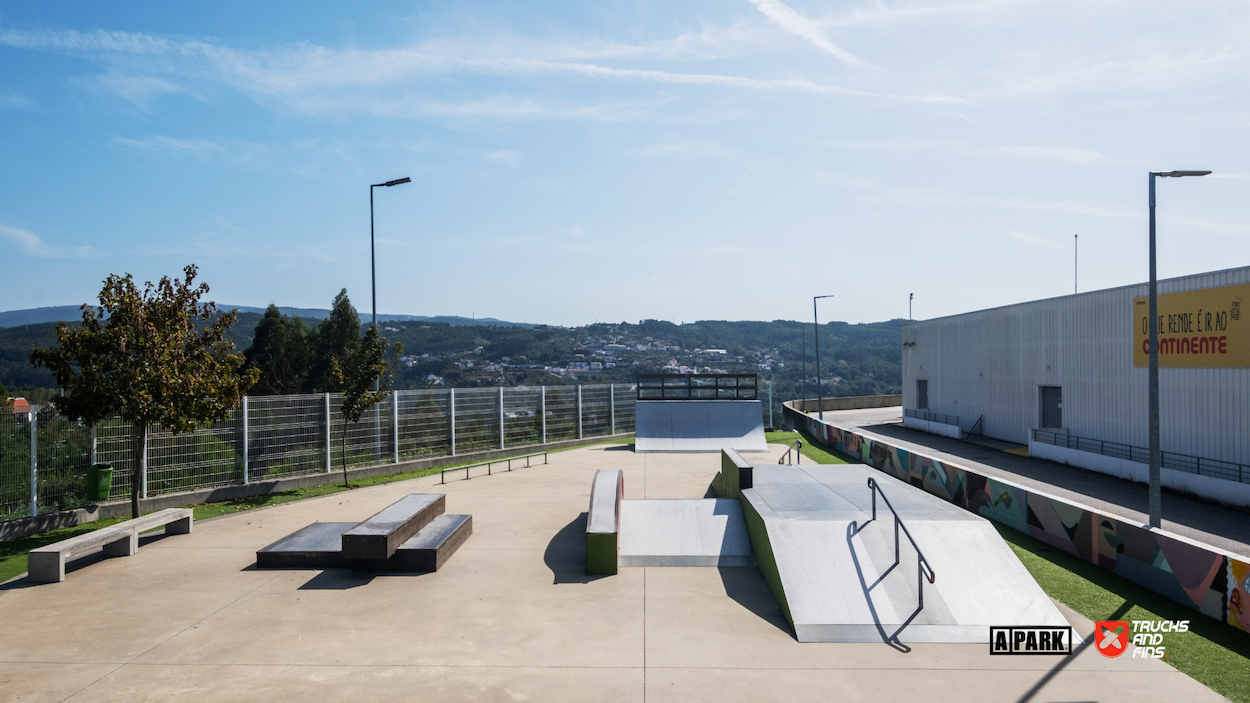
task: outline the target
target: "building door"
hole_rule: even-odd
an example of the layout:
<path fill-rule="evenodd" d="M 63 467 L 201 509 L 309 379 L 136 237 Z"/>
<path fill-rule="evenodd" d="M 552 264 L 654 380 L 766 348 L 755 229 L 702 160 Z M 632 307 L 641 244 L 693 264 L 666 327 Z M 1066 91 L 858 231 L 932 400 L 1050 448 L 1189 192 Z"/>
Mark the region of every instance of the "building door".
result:
<path fill-rule="evenodd" d="M 917 409 L 928 409 L 929 407 L 927 380 L 916 380 L 917 398 Z"/>
<path fill-rule="evenodd" d="M 1040 428 L 1063 428 L 1062 405 L 1062 388 L 1053 386 L 1040 386 L 1041 421 Z"/>

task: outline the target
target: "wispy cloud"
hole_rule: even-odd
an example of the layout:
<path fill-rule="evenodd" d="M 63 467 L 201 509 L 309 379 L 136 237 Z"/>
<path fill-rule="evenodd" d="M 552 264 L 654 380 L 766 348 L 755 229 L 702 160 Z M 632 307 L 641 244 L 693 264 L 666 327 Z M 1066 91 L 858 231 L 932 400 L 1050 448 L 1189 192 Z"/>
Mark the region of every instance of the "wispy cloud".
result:
<path fill-rule="evenodd" d="M 910 141 L 908 142 L 835 142 L 824 144 L 828 146 L 842 148 L 864 149 L 901 150 L 924 149 L 939 147 L 958 147 L 963 145 L 959 142 L 953 141 Z"/>
<path fill-rule="evenodd" d="M 484 154 L 484 158 L 488 160 L 500 163 L 513 169 L 517 169 L 522 156 L 521 152 L 509 150 L 502 150 Z"/>
<path fill-rule="evenodd" d="M 223 147 L 214 141 L 203 139 L 182 139 L 163 136 L 153 136 L 139 139 L 115 137 L 114 142 L 138 150 L 148 152 L 157 152 L 201 156 L 223 152 Z"/>
<path fill-rule="evenodd" d="M 986 0 L 947 2 L 926 2 L 922 4 L 900 4 L 888 5 L 883 0 L 863 5 L 843 15 L 825 18 L 819 24 L 830 27 L 869 24 L 881 24 L 947 15 L 966 18 L 971 15 L 1000 10 L 1013 10 L 1030 5 L 1038 4 L 1044 0 Z"/>
<path fill-rule="evenodd" d="M 787 32 L 805 40 L 826 54 L 853 66 L 870 68 L 873 66 L 863 59 L 833 44 L 823 29 L 814 22 L 800 14 L 788 5 L 778 0 L 749 0 L 757 9 Z"/>
<path fill-rule="evenodd" d="M 1086 164 L 1106 162 L 1111 161 L 1110 157 L 1100 152 L 1070 148 L 1034 147 L 992 147 L 978 150 L 978 153 L 1013 157 L 1063 161 L 1076 164 Z"/>
<path fill-rule="evenodd" d="M 1061 249 L 1065 246 L 1048 238 L 1024 232 L 1013 230 L 1007 230 L 1007 234 L 1013 238 L 1024 243 L 1044 248 L 1055 249 Z"/>
<path fill-rule="evenodd" d="M 720 158 L 737 155 L 737 151 L 723 147 L 716 143 L 679 139 L 672 139 L 647 146 L 633 154 L 641 157 L 670 156 L 686 158 Z"/>
<path fill-rule="evenodd" d="M 917 206 L 944 205 L 1002 208 L 1051 212 L 1111 218 L 1136 219 L 1143 217 L 1143 213 L 1101 204 L 1077 200 L 1055 201 L 1040 200 L 1026 197 L 1014 197 L 1000 198 L 967 196 L 938 191 L 903 191 L 891 194 L 891 199 L 897 203 Z"/>
<path fill-rule="evenodd" d="M 27 230 L 8 226 L 0 225 L 0 237 L 14 243 L 18 249 L 31 256 L 42 258 L 62 258 L 91 256 L 92 250 L 91 246 L 84 246 L 73 249 L 68 249 L 53 247 L 47 244 L 37 235 Z"/>
<path fill-rule="evenodd" d="M 882 179 L 878 176 L 869 177 L 822 171 L 818 171 L 812 174 L 812 181 L 820 185 L 842 187 L 864 188 L 873 189 L 879 187 Z"/>
<path fill-rule="evenodd" d="M 306 43 L 268 51 L 245 51 L 205 41 L 118 32 L 27 32 L 8 30 L 0 32 L 0 45 L 86 55 L 110 66 L 110 72 L 99 83 L 111 87 L 126 99 L 140 104 L 163 92 L 194 92 L 184 82 L 211 80 L 241 90 L 263 104 L 277 102 L 305 114 L 338 115 L 345 111 L 411 117 L 413 104 L 424 104 L 422 115 L 435 114 L 450 107 L 429 100 L 416 81 L 425 76 L 464 74 L 516 77 L 542 77 L 561 76 L 610 81 L 811 94 L 939 104 L 961 103 L 960 99 L 939 95 L 916 95 L 844 87 L 801 78 L 773 78 L 621 67 L 576 60 L 555 60 L 517 56 L 486 56 L 470 47 L 431 43 L 402 48 L 365 51 L 356 49 L 338 50 Z M 114 60 L 120 55 L 157 56 L 168 61 L 150 61 L 146 73 L 131 75 L 131 63 Z M 546 111 L 521 109 L 512 114 L 547 115 Z M 169 75 L 152 76 L 159 67 Z M 598 115 L 594 107 L 587 114 Z"/>
<path fill-rule="evenodd" d="M 0 111 L 7 110 L 27 109 L 34 106 L 34 102 L 28 98 L 18 95 L 0 95 Z"/>

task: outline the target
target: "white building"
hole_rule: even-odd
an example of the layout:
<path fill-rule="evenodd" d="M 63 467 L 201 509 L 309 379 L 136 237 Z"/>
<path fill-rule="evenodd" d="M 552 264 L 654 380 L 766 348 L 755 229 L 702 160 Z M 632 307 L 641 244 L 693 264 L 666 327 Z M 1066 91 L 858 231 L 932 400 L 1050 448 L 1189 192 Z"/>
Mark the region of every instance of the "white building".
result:
<path fill-rule="evenodd" d="M 907 426 L 956 437 L 978 430 L 986 437 L 1029 445 L 1031 454 L 1144 482 L 1148 453 L 1147 287 L 1146 283 L 908 323 L 903 326 L 903 402 Z M 1164 485 L 1227 500 L 1226 490 L 1245 493 L 1243 504 L 1250 504 L 1250 308 L 1250 267 L 1159 281 L 1161 447 L 1164 454 Z"/>

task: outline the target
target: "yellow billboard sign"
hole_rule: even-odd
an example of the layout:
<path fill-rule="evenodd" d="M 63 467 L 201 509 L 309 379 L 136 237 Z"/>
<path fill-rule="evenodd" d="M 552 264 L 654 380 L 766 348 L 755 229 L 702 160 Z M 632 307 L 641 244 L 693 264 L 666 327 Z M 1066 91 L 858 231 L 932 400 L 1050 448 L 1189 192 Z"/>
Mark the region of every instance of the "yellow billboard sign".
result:
<path fill-rule="evenodd" d="M 1250 367 L 1250 319 L 1246 314 L 1246 304 L 1250 299 L 1250 283 L 1159 295 L 1158 300 L 1159 330 L 1159 363 L 1161 367 Z M 1148 297 L 1134 299 L 1134 366 L 1149 366 Z"/>

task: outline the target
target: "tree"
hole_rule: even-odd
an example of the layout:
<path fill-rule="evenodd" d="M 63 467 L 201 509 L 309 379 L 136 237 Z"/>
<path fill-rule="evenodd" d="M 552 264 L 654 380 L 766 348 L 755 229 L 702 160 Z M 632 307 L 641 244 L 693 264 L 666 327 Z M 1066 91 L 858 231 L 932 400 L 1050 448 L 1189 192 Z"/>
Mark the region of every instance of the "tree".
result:
<path fill-rule="evenodd" d="M 331 314 L 315 327 L 312 341 L 314 357 L 305 392 L 338 392 L 343 390 L 349 361 L 356 353 L 361 341 L 361 325 L 359 317 L 348 297 L 346 289 L 342 289 L 333 302 Z"/>
<path fill-rule="evenodd" d="M 270 304 L 256 328 L 252 344 L 244 353 L 247 363 L 245 368 L 256 368 L 259 372 L 258 383 L 251 389 L 254 395 L 277 395 L 294 394 L 303 392 L 311 361 L 308 330 L 300 319 L 282 315 L 276 306 Z"/>
<path fill-rule="evenodd" d="M 193 287 L 197 266 L 184 267 L 185 280 L 163 277 L 155 287 L 150 281 L 141 292 L 130 274 L 108 276 L 98 297 L 100 307 L 82 306 L 82 326 L 74 327 L 62 322 L 57 327 L 58 348 L 35 348 L 30 357 L 32 365 L 49 368 L 65 393 L 51 402 L 64 417 L 91 425 L 115 414 L 133 425 L 133 473 L 131 500 L 132 516 L 138 517 L 143 455 L 148 425 L 158 425 L 175 433 L 191 432 L 199 425 L 225 419 L 260 373 L 255 369 L 239 372 L 243 361 L 223 335 L 237 318 L 235 310 L 218 316 L 215 302 L 198 302 L 210 290 L 206 283 Z M 196 322 L 207 323 L 199 330 Z"/>
<path fill-rule="evenodd" d="M 344 429 L 342 435 L 342 462 L 345 487 L 350 487 L 347 473 L 346 422 L 358 423 L 365 411 L 372 406 L 384 400 L 389 394 L 394 375 L 394 368 L 386 359 L 387 340 L 380 338 L 376 326 L 370 325 L 363 340 L 358 340 L 353 352 L 347 357 L 345 367 L 340 367 L 336 359 L 332 361 L 332 376 L 340 382 L 344 396 L 341 407 L 341 412 L 344 418 Z M 396 344 L 392 359 L 397 361 L 403 352 L 402 345 Z"/>

